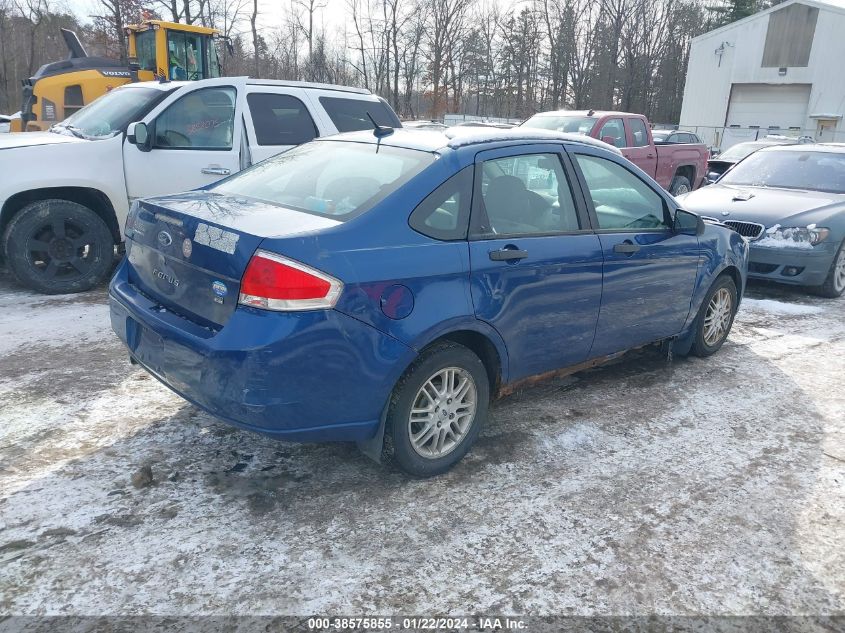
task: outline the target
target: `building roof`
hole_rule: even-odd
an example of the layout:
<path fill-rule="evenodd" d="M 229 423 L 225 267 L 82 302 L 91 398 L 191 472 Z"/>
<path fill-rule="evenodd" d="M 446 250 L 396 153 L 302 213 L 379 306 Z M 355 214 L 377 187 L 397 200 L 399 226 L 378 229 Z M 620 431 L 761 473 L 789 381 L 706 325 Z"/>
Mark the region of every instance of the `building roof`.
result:
<path fill-rule="evenodd" d="M 700 35 L 692 39 L 692 42 L 706 38 L 714 34 L 719 33 L 750 22 L 754 21 L 793 4 L 801 4 L 816 7 L 822 10 L 829 10 L 845 15 L 845 0 L 786 0 L 781 3 L 742 19 L 722 26 Z"/>

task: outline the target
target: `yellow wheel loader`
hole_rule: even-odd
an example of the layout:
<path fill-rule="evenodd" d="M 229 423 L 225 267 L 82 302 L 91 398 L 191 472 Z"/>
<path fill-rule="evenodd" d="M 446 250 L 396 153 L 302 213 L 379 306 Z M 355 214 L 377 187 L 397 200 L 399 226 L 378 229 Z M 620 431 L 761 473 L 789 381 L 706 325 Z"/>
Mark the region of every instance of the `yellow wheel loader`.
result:
<path fill-rule="evenodd" d="M 23 100 L 20 119 L 12 119 L 10 132 L 44 130 L 71 115 L 85 105 L 119 85 L 134 81 L 171 80 L 198 80 L 221 76 L 216 40 L 220 32 L 212 28 L 153 20 L 146 20 L 139 24 L 126 27 L 129 65 L 113 59 L 89 56 L 74 32 L 66 29 L 60 29 L 71 54 L 66 60 L 45 64 L 31 77 L 23 82 Z"/>

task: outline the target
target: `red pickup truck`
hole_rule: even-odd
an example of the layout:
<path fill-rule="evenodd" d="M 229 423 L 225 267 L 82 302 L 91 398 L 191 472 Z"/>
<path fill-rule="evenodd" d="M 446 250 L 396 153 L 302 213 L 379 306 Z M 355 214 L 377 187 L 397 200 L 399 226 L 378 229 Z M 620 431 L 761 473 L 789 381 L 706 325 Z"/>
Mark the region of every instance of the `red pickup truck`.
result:
<path fill-rule="evenodd" d="M 526 127 L 584 134 L 606 142 L 620 149 L 623 155 L 652 177 L 673 195 L 680 195 L 700 186 L 706 177 L 709 151 L 704 144 L 675 144 L 655 145 L 648 120 L 643 115 L 612 111 L 574 111 L 563 110 L 536 114 L 521 124 Z"/>

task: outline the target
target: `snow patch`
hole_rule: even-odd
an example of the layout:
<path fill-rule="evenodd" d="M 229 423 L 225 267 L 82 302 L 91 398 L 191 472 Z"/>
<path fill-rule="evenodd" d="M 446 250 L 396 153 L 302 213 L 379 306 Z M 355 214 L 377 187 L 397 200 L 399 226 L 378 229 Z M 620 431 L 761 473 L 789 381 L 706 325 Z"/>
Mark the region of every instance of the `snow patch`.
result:
<path fill-rule="evenodd" d="M 109 308 L 106 304 L 94 304 L 60 298 L 20 301 L 20 296 L 14 293 L 5 293 L 0 296 L 0 355 L 4 355 L 24 345 L 40 344 L 54 346 L 74 345 L 103 339 L 111 335 Z"/>
<path fill-rule="evenodd" d="M 744 298 L 742 305 L 743 309 L 749 309 L 753 311 L 764 312 L 786 315 L 808 315 L 819 314 L 825 310 L 821 307 L 802 304 L 795 304 L 766 299 L 758 299 Z"/>

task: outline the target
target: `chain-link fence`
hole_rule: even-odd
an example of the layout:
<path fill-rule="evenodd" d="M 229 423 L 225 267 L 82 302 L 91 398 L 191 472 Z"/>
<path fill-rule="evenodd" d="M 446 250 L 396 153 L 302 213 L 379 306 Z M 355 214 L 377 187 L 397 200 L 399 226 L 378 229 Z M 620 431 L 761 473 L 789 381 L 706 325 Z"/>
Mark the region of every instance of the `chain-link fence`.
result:
<path fill-rule="evenodd" d="M 718 148 L 723 151 L 738 143 L 763 139 L 769 136 L 786 137 L 804 140 L 808 142 L 845 142 L 845 131 L 837 131 L 833 125 L 820 124 L 816 127 L 803 129 L 797 128 L 771 128 L 722 126 L 724 127 L 706 126 L 677 126 L 681 130 L 695 133 L 703 142 L 712 148 Z"/>

